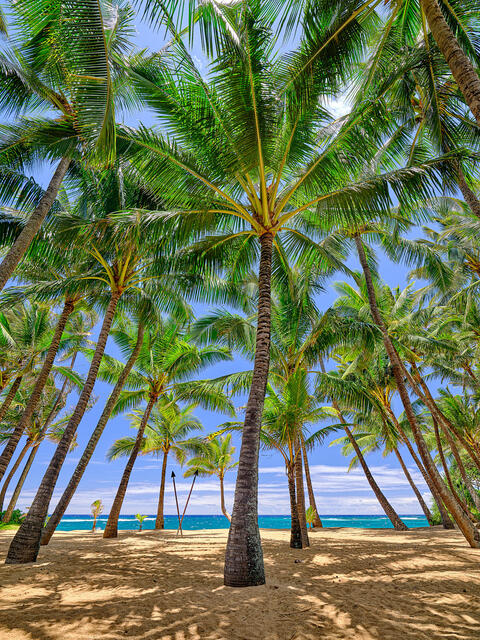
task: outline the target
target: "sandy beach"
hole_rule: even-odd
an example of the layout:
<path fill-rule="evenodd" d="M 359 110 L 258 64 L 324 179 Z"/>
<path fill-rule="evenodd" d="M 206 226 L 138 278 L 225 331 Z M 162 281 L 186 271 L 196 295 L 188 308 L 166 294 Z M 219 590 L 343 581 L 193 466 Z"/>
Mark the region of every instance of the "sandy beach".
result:
<path fill-rule="evenodd" d="M 397 533 L 390 530 L 329 529 L 313 532 L 308 550 L 290 550 L 287 531 L 262 530 L 267 578 L 265 587 L 232 590 L 222 585 L 222 564 L 227 531 L 188 531 L 179 539 L 172 530 L 163 532 L 122 533 L 117 540 L 103 540 L 100 534 L 58 533 L 47 548 L 42 548 L 36 565 L 0 566 L 0 636 L 1 640 L 80 640 L 133 638 L 163 640 L 304 640 L 326 639 L 391 640 L 476 639 L 480 638 L 480 552 L 468 549 L 459 533 L 435 529 Z M 13 533 L 0 533 L 2 559 Z"/>

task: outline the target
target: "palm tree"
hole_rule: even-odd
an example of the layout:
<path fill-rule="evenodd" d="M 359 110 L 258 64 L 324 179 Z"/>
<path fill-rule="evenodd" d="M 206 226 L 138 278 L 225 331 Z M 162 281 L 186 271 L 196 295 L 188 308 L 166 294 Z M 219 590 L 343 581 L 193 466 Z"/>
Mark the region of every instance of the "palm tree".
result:
<path fill-rule="evenodd" d="M 191 414 L 197 405 L 193 404 L 180 408 L 171 395 L 166 395 L 160 399 L 152 411 L 146 426 L 143 440 L 140 446 L 139 455 L 154 455 L 158 457 L 162 454 L 161 479 L 155 529 L 159 530 L 164 529 L 164 503 L 166 472 L 169 453 L 173 454 L 178 463 L 183 464 L 188 452 L 193 452 L 201 448 L 201 439 L 188 437 L 191 432 L 202 428 L 200 421 Z M 135 445 L 136 437 L 125 437 L 115 441 L 107 453 L 107 459 L 112 460 L 130 455 Z M 131 426 L 138 430 L 141 425 L 142 413 L 137 411 L 131 415 Z"/>
<path fill-rule="evenodd" d="M 92 531 L 92 533 L 94 533 L 96 528 L 96 522 L 98 517 L 103 511 L 103 504 L 101 500 L 97 498 L 91 505 L 91 510 L 93 518 Z"/>
<path fill-rule="evenodd" d="M 141 532 L 143 527 L 143 523 L 144 521 L 147 517 L 147 515 L 136 514 L 136 516 L 135 516 L 139 523 L 139 527 L 138 531 Z"/>
<path fill-rule="evenodd" d="M 2 195 L 13 201 L 19 200 L 22 206 L 35 208 L 27 219 L 20 222 L 20 232 L 15 234 L 14 242 L 0 265 L 0 291 L 5 286 L 45 219 L 56 199 L 61 185 L 73 159 L 78 160 L 83 154 L 110 164 L 115 155 L 114 72 L 111 57 L 119 54 L 125 45 L 125 8 L 119 11 L 117 20 L 110 20 L 115 11 L 106 3 L 102 4 L 75 2 L 75 10 L 63 1 L 53 3 L 46 0 L 16 0 L 9 3 L 9 8 L 14 20 L 12 29 L 15 33 L 15 45 L 3 51 L 0 57 L 0 109 L 15 120 L 1 129 L 0 163 L 7 166 L 8 177 Z M 59 162 L 47 188 L 41 195 L 22 174 L 23 167 L 40 154 L 45 158 Z M 42 111 L 50 116 L 37 117 Z"/>
<path fill-rule="evenodd" d="M 159 320 L 156 327 L 152 325 L 146 333 L 137 361 L 118 403 L 118 407 L 131 407 L 146 401 L 146 406 L 143 410 L 135 439 L 111 509 L 103 535 L 107 538 L 118 537 L 118 520 L 132 470 L 143 443 L 145 430 L 148 424 L 151 412 L 159 400 L 162 405 L 175 404 L 182 401 L 199 404 L 204 407 L 233 413 L 231 401 L 227 399 L 218 385 L 208 380 L 190 380 L 202 369 L 214 363 L 231 358 L 229 350 L 215 345 L 210 345 L 200 348 L 192 344 L 186 328 L 186 323 L 170 318 Z"/>
<path fill-rule="evenodd" d="M 231 433 L 224 436 L 209 438 L 206 445 L 205 449 L 201 454 L 189 459 L 187 462 L 188 469 L 184 472 L 184 477 L 190 477 L 196 474 L 202 476 L 216 475 L 219 479 L 220 487 L 220 498 L 221 510 L 224 516 L 231 522 L 231 517 L 226 508 L 224 492 L 224 482 L 225 474 L 238 466 L 238 462 L 233 462 L 233 457 L 235 452 L 235 448 L 231 443 Z"/>
<path fill-rule="evenodd" d="M 177 33 L 172 54 L 132 60 L 130 74 L 140 96 L 161 118 L 170 131 L 170 139 L 150 130 L 123 130 L 117 138 L 133 164 L 165 202 L 164 212 L 145 215 L 143 221 L 150 230 L 175 225 L 177 241 L 200 234 L 202 239 L 190 253 L 199 256 L 198 269 L 208 268 L 213 261 L 238 278 L 259 258 L 258 319 L 252 385 L 245 416 L 235 498 L 226 556 L 225 583 L 231 586 L 251 586 L 265 582 L 257 516 L 259 432 L 269 366 L 270 338 L 270 295 L 272 259 L 279 234 L 283 232 L 295 239 L 299 233 L 292 228 L 306 211 L 316 211 L 328 205 L 337 217 L 356 215 L 362 205 L 383 209 L 389 197 L 387 184 L 423 183 L 430 170 L 425 164 L 422 171 L 403 171 L 352 180 L 343 158 L 372 158 L 372 138 L 379 133 L 372 120 L 356 113 L 334 130 L 322 127 L 332 121 L 319 103 L 325 95 L 335 93 L 362 49 L 371 23 L 367 18 L 358 23 L 348 10 L 327 3 L 309 4 L 307 12 L 308 32 L 303 34 L 293 54 L 274 54 L 275 30 L 273 16 L 259 3 L 246 1 L 230 9 L 235 28 L 219 40 L 208 81 L 197 69 Z M 342 30 L 342 47 L 338 46 L 337 32 L 347 19 L 349 24 Z M 402 201 L 408 190 L 395 189 Z M 202 127 L 198 127 L 198 112 L 202 113 Z M 168 14 L 165 18 L 173 31 Z"/>

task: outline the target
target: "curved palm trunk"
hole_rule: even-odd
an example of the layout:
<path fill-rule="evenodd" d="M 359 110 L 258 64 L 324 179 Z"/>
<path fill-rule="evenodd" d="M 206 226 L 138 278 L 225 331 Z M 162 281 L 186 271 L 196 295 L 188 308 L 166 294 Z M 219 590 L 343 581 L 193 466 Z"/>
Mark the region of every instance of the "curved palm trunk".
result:
<path fill-rule="evenodd" d="M 470 208 L 473 214 L 478 218 L 480 218 L 480 202 L 474 192 L 470 188 L 467 183 L 461 166 L 459 163 L 457 173 L 457 182 L 464 199 Z M 468 373 L 472 375 L 471 369 Z M 473 378 L 476 381 L 475 375 Z"/>
<path fill-rule="evenodd" d="M 144 324 L 140 323 L 138 329 L 136 344 L 105 406 L 101 416 L 90 438 L 70 480 L 53 513 L 42 532 L 41 544 L 46 545 L 50 540 L 66 510 L 78 486 L 113 410 L 117 402 L 124 385 L 138 357 L 143 342 L 144 334 Z"/>
<path fill-rule="evenodd" d="M 273 236 L 268 232 L 260 237 L 261 248 L 258 293 L 258 314 L 255 356 L 252 383 L 246 408 L 231 524 L 228 538 L 225 561 L 224 582 L 226 586 L 236 587 L 257 586 L 265 583 L 265 577 L 262 548 L 258 523 L 258 464 L 260 429 L 269 370 L 271 317 L 271 283 Z"/>
<path fill-rule="evenodd" d="M 22 449 L 13 466 L 6 478 L 4 483 L 0 492 L 0 514 L 3 510 L 3 506 L 5 498 L 6 493 L 9 485 L 14 475 L 18 469 L 26 453 L 29 448 L 30 444 L 27 442 Z"/>
<path fill-rule="evenodd" d="M 474 67 L 460 46 L 454 34 L 445 19 L 437 0 L 419 0 L 424 11 L 432 34 L 451 71 L 453 76 L 467 103 L 476 119 L 478 124 L 480 124 L 480 79 Z"/>
<path fill-rule="evenodd" d="M 131 474 L 142 443 L 144 433 L 150 414 L 158 398 L 152 395 L 150 398 L 140 424 L 132 451 L 126 465 L 113 503 L 109 515 L 103 535 L 103 538 L 110 538 L 117 537 L 118 533 L 118 521 Z"/>
<path fill-rule="evenodd" d="M 27 477 L 38 451 L 40 442 L 37 446 L 33 446 L 30 454 L 20 476 L 6 511 L 2 520 L 3 523 L 8 523 L 11 518 L 22 489 L 25 481 Z"/>
<path fill-rule="evenodd" d="M 6 414 L 21 384 L 23 376 L 17 376 L 13 382 L 8 393 L 6 397 L 0 408 L 0 422 L 2 421 Z M 8 449 L 9 443 L 11 438 L 10 437 L 0 459 L 4 457 L 4 452 Z M 11 454 L 7 462 L 4 466 L 4 471 L 5 471 L 11 458 Z M 3 476 L 3 472 L 0 476 L 0 480 Z M 19 437 L 17 441 L 18 444 Z M 13 449 L 12 452 L 13 455 Z"/>
<path fill-rule="evenodd" d="M 67 299 L 64 304 L 63 309 L 56 326 L 53 338 L 29 399 L 22 415 L 0 458 L 0 481 L 3 476 L 19 441 L 30 421 L 37 406 L 55 360 L 63 333 L 68 320 L 75 308 L 75 301 Z"/>
<path fill-rule="evenodd" d="M 315 517 L 313 523 L 313 527 L 322 529 L 323 525 L 317 510 L 315 498 L 309 467 L 308 459 L 303 437 L 302 436 L 301 443 L 302 451 L 306 482 L 309 499 L 309 505 L 313 508 L 315 513 Z"/>
<path fill-rule="evenodd" d="M 433 517 L 418 488 L 414 482 L 406 466 L 400 453 L 397 448 L 393 448 L 395 453 L 406 478 L 410 485 L 417 499 L 426 518 L 430 527 L 433 525 Z"/>
<path fill-rule="evenodd" d="M 432 495 L 433 499 L 437 505 L 440 515 L 443 527 L 446 529 L 454 529 L 455 526 L 448 514 L 435 486 L 432 480 L 415 451 L 408 437 L 401 427 L 392 411 L 389 412 L 392 417 L 397 429 L 402 437 L 402 439 L 414 461 L 419 469 Z"/>
<path fill-rule="evenodd" d="M 448 442 L 463 481 L 477 509 L 480 509 L 480 498 L 475 490 L 471 481 L 467 473 L 465 468 L 461 457 L 457 447 L 454 440 L 448 431 L 448 429 L 443 429 Z"/>
<path fill-rule="evenodd" d="M 158 504 L 157 513 L 155 524 L 155 530 L 164 530 L 164 499 L 165 491 L 166 473 L 167 465 L 168 451 L 165 451 L 164 453 L 162 466 L 161 479 Z"/>
<path fill-rule="evenodd" d="M 303 473 L 303 469 L 301 449 L 299 438 L 297 438 L 295 442 L 295 477 L 296 487 L 297 509 L 300 526 L 302 545 L 303 548 L 310 546 L 308 534 L 308 529 L 306 519 L 306 512 L 304 485 Z"/>
<path fill-rule="evenodd" d="M 50 210 L 58 194 L 61 184 L 70 164 L 70 160 L 66 158 L 62 158 L 59 163 L 49 184 L 39 203 L 33 212 L 22 230 L 0 265 L 0 291 L 2 290 L 26 252 L 35 236 L 39 230 L 46 216 Z"/>
<path fill-rule="evenodd" d="M 355 438 L 346 424 L 346 422 L 340 412 L 339 414 L 341 423 L 361 465 L 367 480 L 379 503 L 392 524 L 395 530 L 402 531 L 408 530 L 408 528 L 398 515 L 395 510 L 381 490 L 372 475 Z"/>
<path fill-rule="evenodd" d="M 291 515 L 291 525 L 290 548 L 302 549 L 302 537 L 298 515 L 296 493 L 294 469 L 292 464 L 292 468 L 287 467 L 287 474 Z"/>
<path fill-rule="evenodd" d="M 231 521 L 231 517 L 229 513 L 227 512 L 225 503 L 224 490 L 224 479 L 222 475 L 219 476 L 220 484 L 221 509 L 223 514 L 223 515 L 227 518 L 230 523 Z"/>
<path fill-rule="evenodd" d="M 435 438 L 439 455 L 445 475 L 446 480 L 449 487 L 458 504 L 473 523 L 475 520 L 467 504 L 458 493 L 453 483 L 445 457 L 441 440 L 437 421 L 433 419 Z"/>
<path fill-rule="evenodd" d="M 52 494 L 62 466 L 76 432 L 78 426 L 84 414 L 96 380 L 110 330 L 121 293 L 117 291 L 112 294 L 102 325 L 85 384 L 74 411 L 39 486 L 37 493 L 27 515 L 13 539 L 8 552 L 6 562 L 8 564 L 16 564 L 36 561 L 40 545 L 40 539 Z"/>
<path fill-rule="evenodd" d="M 360 261 L 365 278 L 371 314 L 374 321 L 382 333 L 385 348 L 390 361 L 397 386 L 405 411 L 406 416 L 408 420 L 423 463 L 442 500 L 472 548 L 480 548 L 480 532 L 475 529 L 444 483 L 433 461 L 416 418 L 404 381 L 402 373 L 402 364 L 388 333 L 387 328 L 379 311 L 370 270 L 367 262 L 363 245 L 360 237 L 356 236 L 355 241 Z"/>
<path fill-rule="evenodd" d="M 92 533 L 94 533 L 96 528 L 97 516 L 96 512 L 93 517 Z"/>

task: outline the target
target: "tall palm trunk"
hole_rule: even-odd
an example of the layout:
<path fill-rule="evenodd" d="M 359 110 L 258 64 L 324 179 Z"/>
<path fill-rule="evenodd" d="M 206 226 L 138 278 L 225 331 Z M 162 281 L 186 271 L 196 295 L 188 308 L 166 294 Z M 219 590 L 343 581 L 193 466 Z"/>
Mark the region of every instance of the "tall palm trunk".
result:
<path fill-rule="evenodd" d="M 5 399 L 0 407 L 0 422 L 2 421 L 6 414 L 21 384 L 23 376 L 17 376 L 13 382 Z M 11 458 L 11 454 L 7 462 L 4 466 L 4 471 L 5 471 Z M 5 450 L 7 450 L 10 438 L 0 459 L 3 458 Z M 3 472 L 0 476 L 0 480 L 3 476 Z M 19 439 L 18 437 L 17 443 Z"/>
<path fill-rule="evenodd" d="M 6 562 L 8 564 L 16 564 L 36 561 L 40 545 L 42 531 L 48 511 L 49 504 L 62 466 L 76 432 L 78 426 L 84 414 L 96 380 L 110 330 L 121 293 L 118 289 L 112 293 L 104 318 L 85 384 L 74 411 L 39 486 L 37 493 L 27 515 L 13 539 L 8 552 Z"/>
<path fill-rule="evenodd" d="M 457 183 L 465 201 L 468 205 L 474 215 L 478 218 L 480 218 L 480 202 L 474 192 L 470 188 L 467 183 L 461 166 L 459 162 L 457 170 Z M 469 374 L 474 373 L 470 370 Z M 474 375 L 472 379 L 476 380 Z"/>
<path fill-rule="evenodd" d="M 231 521 L 231 517 L 229 513 L 227 512 L 225 503 L 224 488 L 224 479 L 223 475 L 219 475 L 220 486 L 221 508 L 223 515 L 227 518 L 230 523 Z"/>
<path fill-rule="evenodd" d="M 303 474 L 302 454 L 299 437 L 295 442 L 295 477 L 296 487 L 297 509 L 300 526 L 302 545 L 303 548 L 310 546 L 308 534 L 308 529 L 306 519 L 306 511 L 304 485 Z"/>
<path fill-rule="evenodd" d="M 226 586 L 236 587 L 257 586 L 265 583 L 265 577 L 262 548 L 258 523 L 258 459 L 261 422 L 269 370 L 271 319 L 271 283 L 273 236 L 269 233 L 265 233 L 260 238 L 261 247 L 258 290 L 258 314 L 255 356 L 252 383 L 246 408 L 233 508 L 225 559 L 224 582 Z"/>
<path fill-rule="evenodd" d="M 322 528 L 323 525 L 317 510 L 315 498 L 310 472 L 306 448 L 305 447 L 303 436 L 301 438 L 301 443 L 304 466 L 307 489 L 309 497 L 309 505 L 313 509 L 315 514 L 313 524 L 314 528 Z"/>
<path fill-rule="evenodd" d="M 43 530 L 41 540 L 41 545 L 47 545 L 61 520 L 78 486 L 113 410 L 117 402 L 124 385 L 138 357 L 143 342 L 144 334 L 144 325 L 141 321 L 138 328 L 136 344 L 105 406 L 101 416 L 90 438 L 69 482 L 60 499 L 51 517 Z"/>
<path fill-rule="evenodd" d="M 397 386 L 405 412 L 421 457 L 427 471 L 431 477 L 442 500 L 472 548 L 480 548 L 480 533 L 473 526 L 444 483 L 433 461 L 416 418 L 404 381 L 402 373 L 402 364 L 388 333 L 387 327 L 379 311 L 370 270 L 367 262 L 363 244 L 360 237 L 356 236 L 355 241 L 360 261 L 365 278 L 371 314 L 374 321 L 381 331 L 386 351 L 390 361 Z"/>
<path fill-rule="evenodd" d="M 302 548 L 302 538 L 298 514 L 295 481 L 294 464 L 290 463 L 290 466 L 287 466 L 287 476 L 290 502 L 291 520 L 291 527 L 290 546 L 291 548 L 300 549 Z"/>
<path fill-rule="evenodd" d="M 131 474 L 135 462 L 141 447 L 145 429 L 151 412 L 157 400 L 157 396 L 151 395 L 140 424 L 132 451 L 126 465 L 113 503 L 108 518 L 102 538 L 110 538 L 117 537 L 118 533 L 118 521 Z"/>
<path fill-rule="evenodd" d="M 68 320 L 75 308 L 75 301 L 67 298 L 55 329 L 54 335 L 41 369 L 24 411 L 0 458 L 0 481 L 3 476 L 19 441 L 25 429 L 28 425 L 39 402 L 44 388 L 46 384 L 56 357 L 64 330 Z"/>
<path fill-rule="evenodd" d="M 415 451 L 408 437 L 398 422 L 394 413 L 390 409 L 390 414 L 398 431 L 402 438 L 403 443 L 406 445 L 409 452 L 420 471 L 432 495 L 433 499 L 437 505 L 439 511 L 442 524 L 445 529 L 454 529 L 455 526 L 448 514 L 432 479 L 429 475 Z"/>
<path fill-rule="evenodd" d="M 70 160 L 66 158 L 62 158 L 59 163 L 49 184 L 39 203 L 33 212 L 22 230 L 0 265 L 0 291 L 2 290 L 26 252 L 35 236 L 39 230 L 46 216 L 50 210 L 58 194 L 61 184 L 70 164 Z"/>
<path fill-rule="evenodd" d="M 2 520 L 3 523 L 8 523 L 11 518 L 22 489 L 24 484 L 35 458 L 37 454 L 40 442 L 32 447 L 32 449 L 25 465 L 19 478 L 16 486 Z"/>
<path fill-rule="evenodd" d="M 444 432 L 457 465 L 459 471 L 463 481 L 477 509 L 480 509 L 480 498 L 473 485 L 467 473 L 460 454 L 455 442 L 453 438 L 448 431 L 448 429 L 444 429 Z"/>
<path fill-rule="evenodd" d="M 336 409 L 346 434 L 355 452 L 367 480 L 379 503 L 392 524 L 395 530 L 402 531 L 408 530 L 408 528 L 398 515 L 395 510 L 379 487 L 372 475 L 359 446 L 336 403 L 333 403 L 334 408 Z"/>
<path fill-rule="evenodd" d="M 474 67 L 460 46 L 454 34 L 447 23 L 437 0 L 419 0 L 425 14 L 432 34 L 440 50 L 446 61 L 459 88 L 479 125 L 480 123 L 480 79 Z"/>
<path fill-rule="evenodd" d="M 414 482 L 410 474 L 400 453 L 395 446 L 394 451 L 406 478 L 410 485 L 417 499 L 426 518 L 430 527 L 433 525 L 433 517 L 418 488 Z"/>
<path fill-rule="evenodd" d="M 6 493 L 9 485 L 13 477 L 20 465 L 26 453 L 30 446 L 28 441 L 23 447 L 14 464 L 6 478 L 0 492 L 0 512 L 2 512 Z"/>
<path fill-rule="evenodd" d="M 439 456 L 442 464 L 448 486 L 449 486 L 451 491 L 457 502 L 473 523 L 474 519 L 467 504 L 458 493 L 453 483 L 445 457 L 441 440 L 437 421 L 433 419 L 435 437 Z"/>
<path fill-rule="evenodd" d="M 165 451 L 163 457 L 162 469 L 161 474 L 161 480 L 158 503 L 156 520 L 155 523 L 155 530 L 164 530 L 164 499 L 165 493 L 166 473 L 167 465 L 168 451 Z"/>

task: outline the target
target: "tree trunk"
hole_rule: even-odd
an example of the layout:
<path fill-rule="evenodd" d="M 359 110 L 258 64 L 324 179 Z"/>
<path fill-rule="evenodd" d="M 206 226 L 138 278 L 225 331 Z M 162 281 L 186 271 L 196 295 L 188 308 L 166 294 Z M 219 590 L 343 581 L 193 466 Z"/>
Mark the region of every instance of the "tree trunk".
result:
<path fill-rule="evenodd" d="M 442 429 L 446 437 L 455 460 L 459 471 L 463 481 L 467 489 L 470 494 L 474 504 L 478 511 L 480 508 L 480 498 L 475 490 L 471 481 L 467 474 L 461 457 L 457 447 L 453 438 L 448 431 L 449 430 L 442 425 Z"/>
<path fill-rule="evenodd" d="M 94 533 L 96 528 L 97 514 L 94 514 L 93 519 L 92 533 Z"/>
<path fill-rule="evenodd" d="M 225 503 L 224 490 L 224 479 L 222 475 L 219 476 L 220 484 L 221 509 L 223 514 L 223 515 L 227 518 L 230 523 L 231 521 L 231 517 L 229 513 L 227 512 Z"/>
<path fill-rule="evenodd" d="M 446 529 L 454 529 L 455 527 L 444 505 L 433 481 L 429 475 L 415 451 L 409 439 L 398 422 L 394 413 L 390 409 L 389 412 L 397 429 L 401 436 L 404 443 L 407 447 L 412 458 L 417 465 L 427 485 L 438 508 L 442 522 L 443 527 Z"/>
<path fill-rule="evenodd" d="M 40 484 L 39 488 L 27 515 L 13 539 L 8 552 L 6 562 L 8 564 L 18 564 L 36 561 L 40 545 L 41 536 L 47 514 L 50 501 L 62 466 L 76 432 L 78 426 L 84 414 L 95 383 L 117 305 L 121 295 L 120 291 L 114 291 L 112 295 L 104 318 L 85 384 L 74 411 Z"/>
<path fill-rule="evenodd" d="M 144 433 L 150 414 L 157 400 L 157 396 L 151 395 L 140 424 L 132 451 L 126 465 L 113 503 L 109 515 L 103 535 L 103 538 L 112 538 L 118 536 L 118 521 L 131 474 L 142 443 Z"/>
<path fill-rule="evenodd" d="M 290 548 L 302 549 L 302 539 L 299 519 L 298 514 L 295 483 L 295 478 L 293 464 L 291 469 L 287 467 L 287 476 L 290 502 L 291 516 L 291 525 Z"/>
<path fill-rule="evenodd" d="M 382 333 L 384 344 L 390 361 L 397 386 L 405 411 L 406 416 L 411 427 L 414 438 L 424 465 L 434 484 L 442 500 L 472 548 L 480 548 L 480 532 L 475 529 L 444 483 L 433 461 L 416 418 L 402 375 L 402 364 L 388 333 L 387 327 L 381 316 L 378 308 L 371 274 L 360 237 L 356 236 L 355 241 L 360 261 L 365 278 L 371 314 L 374 321 Z"/>
<path fill-rule="evenodd" d="M 454 497 L 467 516 L 474 523 L 474 519 L 467 504 L 458 493 L 453 483 L 445 457 L 441 440 L 437 421 L 433 417 L 434 430 L 438 453 L 443 467 L 447 483 Z"/>
<path fill-rule="evenodd" d="M 0 408 L 0 422 L 2 421 L 6 414 L 21 384 L 23 376 L 17 376 L 13 382 L 7 395 Z M 1 480 L 10 460 L 14 450 L 13 449 L 5 466 L 3 472 L 0 476 L 0 480 Z M 9 446 L 9 442 L 11 438 L 10 437 L 0 459 L 0 462 L 4 455 Z M 18 444 L 19 437 L 17 441 Z"/>
<path fill-rule="evenodd" d="M 314 509 L 315 515 L 313 523 L 313 527 L 322 529 L 323 525 L 317 510 L 315 498 L 309 467 L 308 459 L 303 437 L 301 439 L 301 443 L 305 474 L 307 489 L 309 497 L 309 505 Z"/>
<path fill-rule="evenodd" d="M 296 487 L 297 509 L 300 526 L 302 545 L 303 548 L 310 546 L 308 534 L 308 529 L 306 519 L 306 512 L 304 485 L 303 473 L 302 454 L 299 438 L 297 438 L 295 442 L 295 475 Z"/>
<path fill-rule="evenodd" d="M 271 318 L 271 283 L 273 236 L 268 232 L 260 237 L 261 248 L 258 293 L 258 314 L 255 355 L 252 383 L 246 409 L 245 416 L 231 523 L 228 539 L 225 560 L 224 585 L 234 587 L 244 587 L 265 584 L 265 577 L 262 548 L 258 523 L 258 464 L 260 429 L 269 370 Z"/>
<path fill-rule="evenodd" d="M 425 14 L 432 34 L 451 71 L 454 78 L 467 103 L 471 110 L 478 124 L 480 124 L 480 79 L 474 67 L 460 46 L 454 34 L 445 19 L 437 0 L 420 0 L 421 6 Z"/>
<path fill-rule="evenodd" d="M 55 360 L 63 333 L 68 320 L 75 308 L 75 301 L 67 299 L 64 304 L 63 309 L 56 326 L 53 338 L 39 374 L 36 380 L 35 384 L 24 411 L 7 444 L 0 458 L 0 481 L 3 476 L 16 447 L 25 429 L 29 423 L 37 406 Z"/>
<path fill-rule="evenodd" d="M 480 202 L 474 192 L 470 188 L 467 183 L 460 163 L 458 163 L 457 174 L 457 179 L 458 185 L 465 201 L 468 205 L 472 213 L 478 218 L 480 218 Z M 470 370 L 468 373 L 471 375 L 474 373 Z M 475 375 L 473 378 L 476 381 Z"/>
<path fill-rule="evenodd" d="M 163 457 L 162 469 L 161 474 L 161 482 L 160 487 L 158 504 L 157 513 L 155 524 L 155 530 L 164 530 L 164 501 L 165 489 L 166 473 L 167 465 L 168 451 L 165 451 Z"/>
<path fill-rule="evenodd" d="M 379 503 L 392 524 L 395 530 L 402 531 L 408 530 L 408 528 L 398 515 L 395 510 L 381 490 L 373 477 L 355 438 L 346 423 L 338 407 L 334 403 L 334 407 L 339 413 L 339 417 L 348 438 L 352 446 L 361 465 L 367 480 Z"/>
<path fill-rule="evenodd" d="M 26 453 L 29 448 L 30 444 L 27 442 L 22 449 L 13 466 L 6 478 L 0 493 L 0 514 L 3 510 L 3 506 L 5 498 L 6 493 L 9 485 L 13 477 L 20 465 Z"/>
<path fill-rule="evenodd" d="M 33 446 L 29 456 L 15 488 L 6 511 L 2 520 L 3 523 L 8 523 L 11 518 L 22 489 L 25 481 L 33 463 L 39 448 L 39 442 L 37 446 Z"/>
<path fill-rule="evenodd" d="M 138 357 L 143 342 L 144 332 L 144 325 L 141 321 L 138 328 L 137 339 L 134 349 L 123 370 L 105 406 L 97 425 L 90 438 L 70 480 L 53 513 L 42 532 L 41 544 L 46 545 L 50 540 L 66 510 L 78 486 L 113 410 L 117 402 L 124 385 Z"/>
<path fill-rule="evenodd" d="M 62 158 L 59 163 L 49 184 L 39 203 L 33 212 L 22 230 L 0 265 L 0 291 L 2 290 L 26 252 L 35 236 L 39 230 L 46 216 L 50 210 L 58 194 L 61 184 L 70 164 L 70 160 L 66 158 Z"/>
<path fill-rule="evenodd" d="M 401 455 L 397 448 L 394 448 L 394 451 L 400 464 L 405 476 L 411 487 L 415 495 L 428 522 L 429 526 L 433 526 L 433 517 L 419 490 L 413 480 L 405 464 Z"/>

